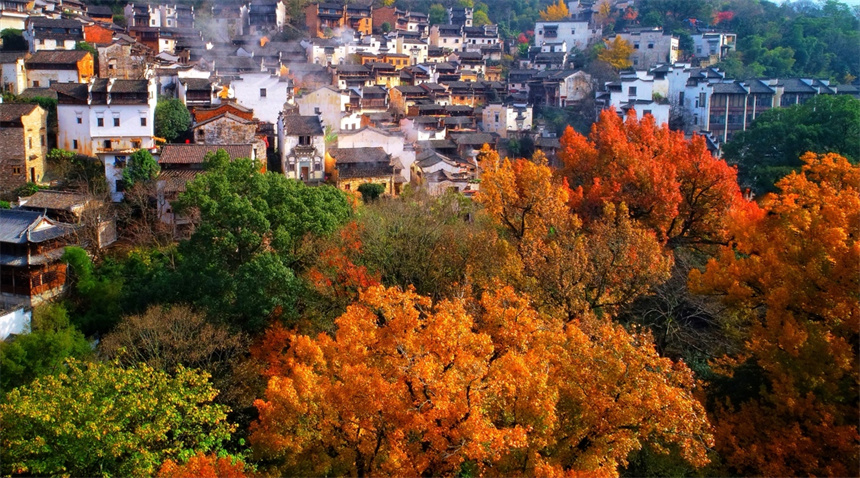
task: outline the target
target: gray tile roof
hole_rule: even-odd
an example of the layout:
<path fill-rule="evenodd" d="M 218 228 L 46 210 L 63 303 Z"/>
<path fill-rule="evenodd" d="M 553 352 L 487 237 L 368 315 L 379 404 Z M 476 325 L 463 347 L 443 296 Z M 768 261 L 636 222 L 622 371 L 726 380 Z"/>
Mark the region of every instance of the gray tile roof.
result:
<path fill-rule="evenodd" d="M 0 209 L 0 242 L 20 244 L 42 242 L 67 235 L 74 230 L 73 226 L 48 219 L 40 212 L 30 211 L 19 209 Z"/>
<path fill-rule="evenodd" d="M 247 144 L 206 145 L 200 144 L 166 144 L 162 149 L 161 155 L 159 159 L 159 164 L 163 165 L 178 164 L 202 164 L 207 153 L 214 152 L 220 149 L 225 150 L 231 159 L 244 158 L 251 158 L 253 154 L 253 144 Z"/>
<path fill-rule="evenodd" d="M 289 135 L 305 135 L 318 136 L 324 134 L 319 117 L 315 116 L 285 115 L 283 119 L 285 132 Z"/>

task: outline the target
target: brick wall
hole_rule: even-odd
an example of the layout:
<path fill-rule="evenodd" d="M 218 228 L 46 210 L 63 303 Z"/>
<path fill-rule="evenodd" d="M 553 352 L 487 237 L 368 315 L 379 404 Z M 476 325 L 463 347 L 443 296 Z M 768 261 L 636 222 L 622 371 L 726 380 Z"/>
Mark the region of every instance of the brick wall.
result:
<path fill-rule="evenodd" d="M 29 181 L 39 182 L 43 181 L 46 167 L 47 139 L 47 131 L 46 124 L 47 112 L 40 107 L 36 107 L 29 115 L 22 116 L 23 127 L 19 128 L 9 127 L 0 128 L 0 192 L 9 192 L 25 184 Z"/>

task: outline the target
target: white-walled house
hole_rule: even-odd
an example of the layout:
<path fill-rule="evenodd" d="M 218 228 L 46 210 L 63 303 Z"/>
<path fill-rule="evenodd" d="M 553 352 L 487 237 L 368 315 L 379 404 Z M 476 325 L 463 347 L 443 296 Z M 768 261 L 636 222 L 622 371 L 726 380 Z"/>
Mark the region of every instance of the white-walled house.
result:
<path fill-rule="evenodd" d="M 104 164 L 106 178 L 114 201 L 122 200 L 122 173 L 129 155 L 140 149 L 150 149 L 154 147 L 154 113 L 157 100 L 155 80 L 144 80 L 95 79 L 89 83 L 75 83 L 54 85 L 58 95 L 57 115 L 58 119 L 58 147 L 88 156 L 97 156 Z"/>
<path fill-rule="evenodd" d="M 403 134 L 395 132 L 386 131 L 368 126 L 356 131 L 342 131 L 338 136 L 338 148 L 343 149 L 357 148 L 380 147 L 389 155 L 400 162 L 403 167 L 401 173 L 408 182 L 410 178 L 411 165 L 414 163 L 416 156 L 414 149 L 406 142 Z"/>
<path fill-rule="evenodd" d="M 534 31 L 535 33 L 535 46 L 541 46 L 545 43 L 550 43 L 565 42 L 568 48 L 573 49 L 585 50 L 591 44 L 601 38 L 602 30 L 598 27 L 592 27 L 587 20 L 566 20 L 564 21 L 544 21 L 536 22 Z"/>
<path fill-rule="evenodd" d="M 324 166 L 325 156 L 325 140 L 324 131 L 318 116 L 314 115 L 306 116 L 294 114 L 280 114 L 277 120 L 277 130 L 282 169 L 287 177 L 308 182 L 321 183 L 325 178 Z"/>
<path fill-rule="evenodd" d="M 321 118 L 324 127 L 329 126 L 336 131 L 341 130 L 342 119 L 350 100 L 350 96 L 330 86 L 324 86 L 305 94 L 295 99 L 295 102 L 299 109 L 299 114 L 304 116 L 317 115 Z"/>
<path fill-rule="evenodd" d="M 239 77 L 231 81 L 230 88 L 237 102 L 243 106 L 254 110 L 256 118 L 269 123 L 276 124 L 279 115 L 287 102 L 293 103 L 293 83 L 288 77 L 275 75 L 264 72 L 254 73 L 244 73 Z"/>
<path fill-rule="evenodd" d="M 63 19 L 53 19 L 42 17 L 31 17 L 28 21 L 26 30 L 22 33 L 29 46 L 30 52 L 60 50 L 74 50 L 78 42 L 84 41 L 83 24 L 77 20 Z"/>
<path fill-rule="evenodd" d="M 482 130 L 485 132 L 497 133 L 501 138 L 507 138 L 509 133 L 531 130 L 533 119 L 531 106 L 519 105 L 490 104 L 483 107 L 482 118 Z"/>
<path fill-rule="evenodd" d="M 27 88 L 27 77 L 24 58 L 24 52 L 0 52 L 0 92 L 8 92 L 17 95 Z"/>

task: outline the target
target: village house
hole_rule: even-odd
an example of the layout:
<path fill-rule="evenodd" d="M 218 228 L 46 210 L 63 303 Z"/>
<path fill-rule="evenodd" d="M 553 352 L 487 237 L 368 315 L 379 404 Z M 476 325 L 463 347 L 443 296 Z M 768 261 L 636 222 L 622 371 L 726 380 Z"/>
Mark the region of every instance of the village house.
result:
<path fill-rule="evenodd" d="M 350 191 L 356 191 L 361 185 L 366 183 L 381 184 L 385 186 L 384 195 L 398 195 L 403 184 L 407 182 L 401 174 L 403 166 L 381 147 L 357 147 L 355 148 L 329 148 L 326 152 L 327 166 L 331 165 L 331 169 L 327 169 L 327 173 L 332 178 L 339 189 Z"/>
<path fill-rule="evenodd" d="M 0 52 L 0 92 L 11 93 L 17 95 L 27 88 L 27 76 L 25 66 L 25 58 L 26 52 Z"/>
<path fill-rule="evenodd" d="M 140 43 L 135 42 L 132 38 L 125 35 L 118 35 L 117 39 L 108 44 L 96 46 L 99 54 L 99 77 L 104 78 L 131 79 L 144 79 L 148 64 L 153 61 L 154 52 Z"/>
<path fill-rule="evenodd" d="M 204 171 L 204 162 L 208 154 L 213 154 L 220 150 L 225 151 L 231 160 L 246 158 L 260 161 L 261 172 L 266 172 L 266 164 L 265 157 L 261 158 L 256 155 L 256 150 L 254 144 L 225 144 L 215 145 L 193 144 L 165 144 L 161 151 L 159 162 L 161 169 L 156 182 L 156 203 L 160 220 L 170 227 L 175 237 L 187 237 L 192 231 L 194 218 L 188 215 L 175 212 L 173 204 L 181 193 L 186 190 L 186 185 Z"/>
<path fill-rule="evenodd" d="M 0 192 L 6 192 L 11 191 L 29 182 L 36 183 L 42 182 L 46 168 L 47 138 L 47 112 L 38 105 L 30 104 L 20 104 L 0 103 Z"/>
<path fill-rule="evenodd" d="M 94 79 L 91 83 L 55 84 L 58 97 L 58 144 L 60 148 L 89 156 L 98 156 L 104 165 L 106 177 L 113 201 L 121 201 L 123 188 L 122 173 L 130 154 L 140 149 L 154 148 L 154 112 L 157 100 L 155 80 Z"/>
<path fill-rule="evenodd" d="M 74 243 L 74 227 L 48 218 L 41 212 L 17 209 L 0 209 L 0 298 L 4 302 L 10 302 L 30 307 L 35 306 L 61 293 L 65 287 L 67 265 L 60 260 L 66 246 Z"/>
<path fill-rule="evenodd" d="M 518 132 L 531 130 L 532 126 L 532 107 L 524 104 L 518 105 L 508 105 L 495 103 L 484 106 L 482 113 L 482 131 L 497 134 L 502 138 L 507 138 L 509 134 L 517 134 Z"/>
<path fill-rule="evenodd" d="M 314 115 L 306 116 L 294 114 L 283 114 L 278 117 L 277 127 L 282 169 L 287 177 L 311 183 L 321 183 L 324 179 L 324 162 L 326 149 L 324 131 L 323 127 L 318 116 Z"/>
<path fill-rule="evenodd" d="M 31 55 L 25 59 L 25 66 L 27 74 L 27 82 L 29 87 L 48 87 L 55 83 L 82 83 L 87 82 L 94 76 L 94 63 L 92 54 L 86 51 L 78 50 L 67 51 L 59 50 L 50 51 L 42 50 Z"/>
<path fill-rule="evenodd" d="M 18 197 L 18 205 L 20 209 L 37 212 L 43 212 L 47 218 L 64 223 L 94 228 L 92 237 L 85 239 L 94 241 L 96 246 L 100 248 L 111 244 L 117 240 L 116 222 L 114 218 L 104 215 L 104 203 L 100 200 L 85 194 L 68 191 L 46 190 L 39 190 L 29 197 Z"/>
<path fill-rule="evenodd" d="M 74 50 L 78 42 L 84 41 L 83 24 L 77 20 L 63 19 L 53 19 L 42 17 L 29 17 L 27 28 L 23 33 L 24 38 L 28 42 L 31 53 L 45 50 L 49 51 L 56 50 Z"/>
<path fill-rule="evenodd" d="M 653 68 L 660 64 L 673 64 L 679 60 L 679 37 L 665 34 L 660 26 L 655 28 L 642 28 L 630 29 L 616 35 L 631 44 L 634 50 L 630 58 L 635 69 L 648 69 Z M 612 41 L 614 37 L 610 37 L 609 41 Z"/>
<path fill-rule="evenodd" d="M 277 120 L 286 103 L 293 103 L 294 90 L 292 81 L 288 76 L 275 75 L 263 72 L 256 72 L 252 73 L 244 73 L 230 82 L 230 87 L 237 102 L 241 105 L 254 111 L 256 117 L 262 121 L 274 124 Z"/>

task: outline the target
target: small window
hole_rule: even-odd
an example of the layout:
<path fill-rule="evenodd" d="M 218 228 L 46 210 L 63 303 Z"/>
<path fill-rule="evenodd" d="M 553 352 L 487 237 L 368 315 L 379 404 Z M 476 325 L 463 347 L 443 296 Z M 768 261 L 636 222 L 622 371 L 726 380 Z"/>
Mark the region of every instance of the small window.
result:
<path fill-rule="evenodd" d="M 653 117 L 652 110 L 644 110 L 643 115 L 643 116 L 648 115 L 652 115 Z"/>
<path fill-rule="evenodd" d="M 43 146 L 43 148 L 46 144 L 46 138 L 43 134 L 41 137 L 41 146 Z"/>
<path fill-rule="evenodd" d="M 632 86 L 628 88 L 628 92 L 629 96 L 636 96 L 637 92 L 637 87 L 634 87 Z"/>
<path fill-rule="evenodd" d="M 103 145 L 104 148 L 109 150 L 112 146 L 111 140 L 104 140 Z"/>
<path fill-rule="evenodd" d="M 73 140 L 73 149 L 77 150 L 78 148 L 78 140 Z"/>
<path fill-rule="evenodd" d="M 634 49 L 638 50 L 640 46 L 641 45 L 637 42 L 638 43 L 634 43 Z"/>
<path fill-rule="evenodd" d="M 120 125 L 120 118 L 118 117 L 114 117 L 113 120 L 113 126 L 115 127 L 119 127 Z"/>
<path fill-rule="evenodd" d="M 116 180 L 115 185 L 117 193 L 118 192 L 123 192 L 125 188 L 125 185 L 124 180 Z"/>
<path fill-rule="evenodd" d="M 21 174 L 22 170 L 23 169 L 19 166 L 14 166 L 12 169 L 13 174 Z"/>
<path fill-rule="evenodd" d="M 648 49 L 652 49 L 654 48 L 654 44 L 653 43 L 649 43 L 648 45 Z"/>
<path fill-rule="evenodd" d="M 32 137 L 31 137 L 29 138 L 28 139 L 28 146 L 29 148 L 33 148 L 33 144 Z"/>
<path fill-rule="evenodd" d="M 82 124 L 82 117 L 78 116 L 76 119 L 77 124 Z"/>
<path fill-rule="evenodd" d="M 100 117 L 98 118 L 97 119 L 97 126 L 99 127 L 103 127 L 104 125 L 104 118 Z"/>
<path fill-rule="evenodd" d="M 143 126 L 147 126 L 147 118 L 145 117 L 141 117 L 140 120 L 140 125 Z"/>
<path fill-rule="evenodd" d="M 33 81 L 33 87 L 39 87 L 40 85 L 39 81 Z"/>
<path fill-rule="evenodd" d="M 134 149 L 140 149 L 141 147 L 141 141 L 137 140 L 133 140 L 132 143 L 133 150 Z"/>
<path fill-rule="evenodd" d="M 260 97 L 263 98 L 267 97 L 267 92 L 266 88 L 261 88 L 260 91 Z"/>

